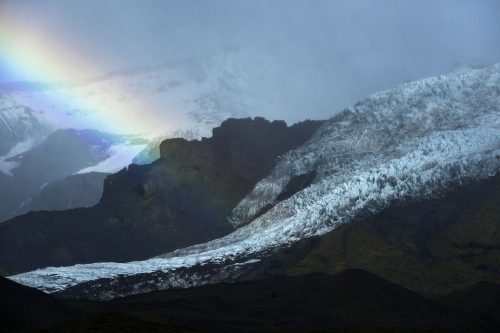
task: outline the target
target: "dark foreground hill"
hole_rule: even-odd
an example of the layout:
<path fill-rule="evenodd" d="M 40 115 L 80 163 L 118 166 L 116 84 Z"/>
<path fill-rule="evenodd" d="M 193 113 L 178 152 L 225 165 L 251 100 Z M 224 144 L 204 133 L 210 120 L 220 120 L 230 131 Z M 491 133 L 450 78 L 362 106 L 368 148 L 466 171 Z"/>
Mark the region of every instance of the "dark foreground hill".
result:
<path fill-rule="evenodd" d="M 20 300 L 32 305 L 12 307 L 10 314 L 11 318 L 24 318 L 34 311 L 39 317 L 53 314 L 40 311 L 41 304 L 57 304 L 59 311 L 52 321 L 64 319 L 78 311 L 85 316 L 67 320 L 46 329 L 42 332 L 103 332 L 110 331 L 133 332 L 308 332 L 446 332 L 494 332 L 498 328 L 453 305 L 448 300 L 444 304 L 427 298 L 366 271 L 355 269 L 350 269 L 334 275 L 319 273 L 296 277 L 279 275 L 252 281 L 245 281 L 231 284 L 223 283 L 180 290 L 159 291 L 102 302 L 81 300 L 57 300 L 45 294 L 43 302 L 28 299 L 34 294 L 41 299 L 38 291 L 18 286 L 27 290 L 18 291 Z M 483 306 L 485 311 L 493 311 L 498 304 Z M 4 301 L 17 300 L 12 292 Z M 19 328 L 25 328 L 25 321 L 16 321 Z M 492 283 L 484 291 L 500 287 Z M 10 327 L 15 327 L 15 320 L 10 320 Z"/>
<path fill-rule="evenodd" d="M 26 332 L 35 332 L 45 327 L 67 319 L 84 315 L 86 312 L 63 303 L 55 298 L 36 289 L 24 286 L 11 281 L 0 276 L 0 332 L 13 332 L 17 331 Z"/>
<path fill-rule="evenodd" d="M 458 291 L 445 296 L 440 299 L 441 303 L 447 304 L 461 309 L 465 312 L 489 323 L 500 329 L 500 285 L 492 282 L 481 281 L 463 290 Z"/>
<path fill-rule="evenodd" d="M 69 320 L 69 322 L 62 325 L 62 329 L 56 327 L 48 330 L 52 332 L 160 332 L 178 333 L 194 331 L 175 325 L 159 324 L 133 317 L 111 306 L 103 304 L 97 309 L 75 307 L 33 288 L 20 285 L 0 276 L 0 332 L 37 332 L 52 325 Z M 106 311 L 114 311 L 114 313 L 102 313 Z M 77 325 L 73 325 L 76 321 Z"/>
<path fill-rule="evenodd" d="M 317 121 L 305 121 L 289 127 L 282 121 L 269 122 L 263 118 L 229 119 L 213 130 L 213 136 L 199 141 L 187 141 L 183 139 L 172 139 L 164 141 L 160 146 L 161 158 L 150 165 L 133 165 L 105 179 L 103 196 L 100 203 L 93 207 L 56 212 L 39 211 L 26 214 L 0 224 L 0 271 L 14 274 L 49 266 L 59 266 L 108 261 L 121 262 L 145 259 L 183 247 L 203 242 L 229 234 L 234 229 L 227 219 L 231 211 L 256 183 L 270 172 L 279 156 L 307 141 L 323 122 Z"/>

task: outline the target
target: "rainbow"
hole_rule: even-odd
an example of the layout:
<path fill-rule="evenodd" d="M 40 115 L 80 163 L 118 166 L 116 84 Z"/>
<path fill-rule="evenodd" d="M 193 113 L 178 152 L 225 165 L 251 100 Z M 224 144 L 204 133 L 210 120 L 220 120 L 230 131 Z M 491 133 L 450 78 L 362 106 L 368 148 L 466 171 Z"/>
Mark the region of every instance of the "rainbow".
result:
<path fill-rule="evenodd" d="M 115 82 L 113 89 L 107 89 L 102 88 L 97 97 L 92 95 L 84 85 L 76 88 L 65 87 L 63 83 L 76 78 L 87 78 L 97 72 L 96 67 L 71 50 L 70 45 L 62 45 L 56 40 L 40 31 L 34 29 L 24 22 L 19 22 L 0 14 L 0 76 L 0 82 L 4 83 L 12 79 L 21 77 L 33 79 L 44 82 L 60 82 L 57 88 L 33 92 L 12 92 L 11 95 L 18 104 L 29 107 L 59 128 L 96 129 L 110 133 L 131 134 L 141 134 L 147 136 L 158 135 L 158 120 L 153 113 L 149 113 L 140 105 L 140 101 L 121 103 L 116 102 L 125 99 L 124 91 Z M 167 132 L 170 128 L 162 128 L 161 132 Z M 173 129 L 179 124 L 172 124 Z"/>

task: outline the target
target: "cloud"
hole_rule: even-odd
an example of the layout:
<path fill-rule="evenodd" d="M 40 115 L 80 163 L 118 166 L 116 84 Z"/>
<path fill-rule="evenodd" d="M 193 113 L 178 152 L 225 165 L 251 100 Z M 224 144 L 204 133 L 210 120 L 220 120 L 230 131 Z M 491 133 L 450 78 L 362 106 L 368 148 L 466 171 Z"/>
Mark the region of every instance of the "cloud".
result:
<path fill-rule="evenodd" d="M 152 65 L 188 58 L 199 58 L 234 46 L 238 46 L 257 53 L 312 62 L 322 62 L 325 67 L 323 78 L 312 78 L 311 91 L 317 90 L 318 84 L 331 85 L 322 89 L 336 90 L 337 95 L 350 94 L 354 100 L 370 93 L 389 88 L 396 84 L 444 73 L 455 63 L 486 58 L 500 60 L 500 44 L 497 39 L 500 28 L 500 2 L 495 0 L 443 0 L 429 1 L 407 0 L 356 0 L 348 1 L 326 0 L 259 0 L 245 1 L 223 0 L 187 0 L 179 1 L 153 0 L 87 1 L 65 0 L 3 0 L 0 11 L 20 26 L 27 26 L 34 31 L 41 32 L 49 41 L 55 41 L 80 56 L 93 69 L 85 71 L 90 75 L 97 75 L 111 70 Z M 44 78 L 29 76 L 30 72 L 9 79 L 39 80 Z M 10 27 L 10 33 L 15 34 L 15 27 Z"/>

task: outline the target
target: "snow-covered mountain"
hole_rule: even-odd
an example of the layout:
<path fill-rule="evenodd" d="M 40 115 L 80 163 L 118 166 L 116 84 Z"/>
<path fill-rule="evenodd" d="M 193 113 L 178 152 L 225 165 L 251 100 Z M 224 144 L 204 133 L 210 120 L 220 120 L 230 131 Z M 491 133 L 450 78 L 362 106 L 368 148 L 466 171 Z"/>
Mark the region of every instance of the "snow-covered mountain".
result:
<path fill-rule="evenodd" d="M 0 187 L 5 191 L 0 194 L 0 222 L 28 211 L 29 202 L 39 195 L 43 186 L 65 178 L 74 173 L 100 172 L 113 173 L 132 163 L 146 164 L 159 158 L 159 143 L 165 139 L 181 137 L 190 140 L 211 136 L 211 130 L 229 117 L 245 117 L 251 114 L 275 113 L 284 116 L 290 111 L 284 99 L 279 96 L 280 79 L 290 75 L 300 80 L 301 71 L 317 71 L 314 66 L 298 64 L 295 70 L 267 58 L 251 56 L 241 52 L 229 52 L 204 58 L 171 63 L 157 67 L 115 72 L 98 77 L 71 82 L 13 82 L 0 85 Z M 110 144 L 94 143 L 87 147 L 80 145 L 69 147 L 64 140 L 75 143 L 74 138 L 65 138 L 45 142 L 51 133 L 55 135 L 57 130 L 67 131 L 71 129 L 81 131 L 83 138 L 89 129 L 123 135 L 139 133 L 146 141 L 131 145 L 122 139 Z M 69 153 L 63 149 L 64 145 L 79 157 L 86 156 L 85 161 L 78 157 L 79 163 L 63 157 Z"/>
<path fill-rule="evenodd" d="M 308 79 L 322 77 L 322 65 L 313 63 L 301 63 L 259 56 L 240 51 L 217 54 L 203 58 L 171 63 L 158 67 L 109 73 L 100 77 L 74 82 L 56 83 L 17 83 L 5 84 L 3 88 L 9 91 L 12 99 L 19 104 L 36 110 L 61 128 L 96 129 L 101 131 L 125 134 L 142 133 L 150 137 L 170 135 L 179 130 L 198 131 L 200 136 L 210 135 L 211 129 L 229 117 L 238 118 L 252 116 L 264 116 L 268 119 L 283 119 L 292 123 L 298 121 L 297 106 L 293 97 L 312 82 Z M 303 105 L 312 104 L 317 96 L 303 98 Z M 317 114 L 312 113 L 310 118 L 319 117 L 319 109 Z M 120 122 L 126 118 L 128 122 Z"/>
<path fill-rule="evenodd" d="M 230 51 L 205 57 L 171 63 L 156 67 L 113 72 L 97 77 L 69 82 L 13 82 L 0 85 L 2 110 L 17 110 L 16 115 L 9 118 L 33 120 L 27 129 L 10 128 L 10 132 L 1 128 L 2 121 L 0 117 L 0 133 L 16 133 L 16 137 L 4 150 L 0 145 L 0 156 L 4 156 L 18 143 L 38 138 L 36 118 L 42 124 L 50 124 L 51 130 L 41 131 L 46 135 L 57 129 L 93 129 L 103 132 L 119 134 L 139 134 L 152 143 L 134 159 L 135 163 L 148 163 L 159 157 L 158 143 L 167 138 L 181 137 L 189 140 L 210 137 L 212 128 L 219 126 L 224 119 L 262 116 L 271 120 L 277 119 L 286 121 L 290 124 L 303 120 L 300 112 L 311 105 L 315 105 L 314 112 L 308 112 L 308 118 L 321 119 L 332 102 L 337 99 L 332 84 L 334 78 L 325 74 L 324 64 L 293 61 L 288 59 L 276 59 L 241 51 Z M 6 144 L 11 140 L 3 139 L 0 144 Z M 2 111 L 2 116 L 7 115 L 7 111 Z"/>
<path fill-rule="evenodd" d="M 110 173 L 121 169 L 131 163 L 147 164 L 159 158 L 159 143 L 167 138 L 183 138 L 190 140 L 211 136 L 211 130 L 226 119 L 262 115 L 269 119 L 284 119 L 291 123 L 301 120 L 300 111 L 306 105 L 315 105 L 316 113 L 309 112 L 309 118 L 321 118 L 325 108 L 336 97 L 316 87 L 320 86 L 331 87 L 322 81 L 334 80 L 325 74 L 321 64 L 269 58 L 242 51 L 231 51 L 201 58 L 171 63 L 156 67 L 114 72 L 98 77 L 70 82 L 13 82 L 0 85 L 0 170 L 3 174 L 0 182 L 16 189 L 16 200 L 4 200 L 3 216 L 0 220 L 6 219 L 37 194 L 25 189 L 26 184 L 7 178 L 17 173 L 17 178 L 21 177 L 20 167 L 25 154 L 39 144 L 52 132 L 67 129 L 86 130 L 91 129 L 114 134 L 137 134 L 150 142 L 147 146 L 131 145 L 119 145 L 108 148 L 105 154 L 76 172 L 82 173 L 94 171 Z M 59 175 L 56 180 L 68 177 L 72 173 Z M 38 189 L 48 181 L 32 185 Z M 40 158 L 46 159 L 54 157 L 38 154 Z M 40 164 L 32 160 L 34 166 Z"/>
<path fill-rule="evenodd" d="M 7 154 L 0 157 L 0 183 L 2 191 L 0 193 L 0 223 L 17 215 L 27 213 L 32 207 L 29 202 L 39 195 L 47 184 L 64 179 L 70 175 L 78 173 L 86 173 L 94 171 L 105 173 L 117 172 L 125 166 L 129 165 L 135 156 L 146 147 L 147 141 L 132 135 L 120 135 L 105 133 L 94 130 L 82 130 L 67 129 L 56 131 L 37 141 L 33 139 L 19 143 Z M 69 197 L 68 193 L 60 193 L 61 197 Z M 57 209 L 46 206 L 47 210 Z M 73 208 L 78 207 L 75 201 Z"/>
<path fill-rule="evenodd" d="M 5 93 L 0 90 L 0 159 L 3 160 L 19 152 L 27 150 L 36 142 L 40 140 L 45 136 L 54 131 L 54 127 L 43 117 L 43 115 L 24 105 L 18 103 L 13 99 L 11 95 Z"/>
<path fill-rule="evenodd" d="M 398 86 L 393 89 L 372 95 L 333 117 L 303 146 L 284 155 L 271 174 L 256 185 L 254 189 L 234 210 L 230 219 L 236 227 L 251 221 L 228 236 L 206 243 L 175 251 L 146 261 L 126 263 L 99 263 L 66 267 L 51 267 L 10 277 L 14 281 L 47 291 L 78 290 L 82 296 L 97 298 L 111 298 L 116 296 L 172 287 L 181 287 L 221 281 L 230 281 L 243 273 L 263 257 L 302 238 L 326 233 L 357 218 L 376 213 L 391 204 L 408 202 L 439 196 L 462 184 L 491 176 L 500 170 L 500 63 L 488 68 L 451 76 L 440 76 Z M 316 177 L 310 186 L 281 202 L 277 202 L 278 197 L 292 177 L 316 171 Z M 254 218 L 267 205 L 275 205 L 262 216 Z"/>

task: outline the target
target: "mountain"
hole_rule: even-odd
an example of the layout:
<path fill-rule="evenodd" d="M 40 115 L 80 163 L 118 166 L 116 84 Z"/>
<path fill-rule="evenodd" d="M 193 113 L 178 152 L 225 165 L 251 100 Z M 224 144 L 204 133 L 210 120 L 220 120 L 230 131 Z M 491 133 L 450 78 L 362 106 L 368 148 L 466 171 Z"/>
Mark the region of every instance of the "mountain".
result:
<path fill-rule="evenodd" d="M 53 131 L 52 125 L 46 121 L 41 114 L 26 106 L 18 103 L 8 94 L 0 90 L 0 162 L 13 155 L 28 149 L 36 142 Z M 0 170 L 4 173 L 8 171 L 4 163 L 0 163 L 2 166 Z"/>
<path fill-rule="evenodd" d="M 87 173 L 77 174 L 69 176 L 62 180 L 55 181 L 43 187 L 42 191 L 39 196 L 35 197 L 25 205 L 19 209 L 19 215 L 28 213 L 30 211 L 37 211 L 64 210 L 73 208 L 88 207 L 92 207 L 100 201 L 103 190 L 103 185 L 105 178 L 110 174 L 97 172 L 89 172 Z"/>
<path fill-rule="evenodd" d="M 101 162 L 117 156 L 119 152 L 131 147 L 137 152 L 144 148 L 147 142 L 143 139 L 130 136 L 105 133 L 94 130 L 79 130 L 67 129 L 56 131 L 48 136 L 42 143 L 26 152 L 10 157 L 5 161 L 17 163 L 17 167 L 11 171 L 14 181 L 34 193 L 40 192 L 44 185 L 64 178 L 68 175 L 76 173 L 84 173 L 89 166 L 96 166 Z M 115 172 L 121 169 L 123 165 L 119 163 L 106 171 Z M 136 154 L 132 153 L 131 158 Z"/>
<path fill-rule="evenodd" d="M 500 245 L 499 241 L 500 225 L 500 173 L 494 177 L 474 182 L 459 187 L 443 197 L 423 200 L 405 205 L 393 205 L 368 218 L 343 225 L 322 236 L 316 236 L 300 240 L 284 251 L 262 261 L 260 269 L 263 275 L 283 274 L 288 275 L 299 275 L 322 272 L 321 273 L 335 274 L 349 268 L 356 268 L 370 271 L 388 280 L 420 293 L 437 297 L 463 289 L 482 281 L 500 283 Z"/>
<path fill-rule="evenodd" d="M 146 261 L 123 264 L 113 263 L 98 263 L 87 266 L 49 268 L 12 277 L 14 280 L 48 290 L 74 290 L 86 297 L 107 297 L 164 288 L 194 285 L 226 280 L 231 281 L 248 272 L 264 258 L 302 238 L 326 234 L 345 223 L 369 217 L 396 203 L 407 203 L 443 195 L 466 183 L 489 177 L 499 170 L 499 138 L 500 64 L 484 69 L 450 77 L 443 76 L 398 86 L 391 90 L 372 95 L 332 118 L 320 127 L 310 140 L 299 148 L 284 154 L 269 176 L 259 182 L 232 212 L 230 221 L 235 226 L 244 226 L 225 237 L 160 256 Z M 276 200 L 293 177 L 315 171 L 316 175 L 310 186 L 280 202 Z M 253 220 L 264 208 L 267 212 Z"/>
<path fill-rule="evenodd" d="M 330 83 L 334 78 L 325 73 L 324 64 L 278 59 L 235 50 L 204 57 L 169 63 L 154 67 L 111 72 L 101 76 L 68 82 L 11 82 L 0 85 L 0 171 L 9 177 L 14 169 L 18 180 L 0 176 L 0 185 L 15 197 L 2 199 L 0 222 L 26 211 L 23 207 L 40 194 L 40 186 L 68 177 L 76 171 L 63 168 L 73 159 L 65 161 L 55 160 L 53 156 L 35 155 L 29 163 L 34 166 L 45 166 L 51 159 L 58 163 L 51 168 L 51 175 L 40 184 L 34 179 L 33 170 L 26 170 L 27 163 L 18 168 L 21 157 L 13 158 L 16 154 L 26 158 L 26 152 L 39 144 L 50 134 L 56 131 L 96 131 L 118 135 L 128 135 L 137 140 L 142 137 L 145 145 L 142 150 L 137 146 L 115 146 L 105 152 L 107 161 L 94 158 L 80 173 L 94 171 L 108 173 L 117 171 L 131 163 L 148 164 L 159 158 L 159 144 L 166 138 L 181 138 L 192 140 L 211 136 L 212 128 L 219 126 L 227 117 L 239 118 L 262 115 L 271 120 L 284 119 L 291 123 L 303 120 L 299 112 L 307 108 L 310 118 L 320 118 L 329 104 L 345 97 L 336 95 L 330 84 L 323 84 L 326 79 Z M 78 148 L 83 150 L 74 162 L 88 155 L 88 147 L 73 146 L 71 154 L 78 154 Z M 45 144 L 61 150 L 58 156 L 66 156 L 65 148 L 52 141 Z M 303 91 L 308 91 L 307 97 L 297 97 Z M 36 174 L 44 176 L 43 170 L 38 170 Z M 52 211 L 56 207 L 46 207 Z"/>
<path fill-rule="evenodd" d="M 190 141 L 196 140 L 200 140 L 204 137 L 211 137 L 211 132 L 210 134 L 204 133 L 203 129 L 187 129 L 185 130 L 179 129 L 170 133 L 167 135 L 159 136 L 151 139 L 146 147 L 137 155 L 133 158 L 132 163 L 137 164 L 148 164 L 153 162 L 161 157 L 160 152 L 160 146 L 161 142 L 167 139 L 181 138 Z"/>
<path fill-rule="evenodd" d="M 12 178 L 12 170 L 19 166 L 19 162 L 10 160 L 14 156 L 21 154 L 36 146 L 46 138 L 54 129 L 52 125 L 44 119 L 43 115 L 35 111 L 28 107 L 16 103 L 11 96 L 5 93 L 0 90 L 0 195 L 0 222 L 12 217 L 12 212 L 21 205 L 29 201 L 28 196 L 25 189 L 17 184 Z"/>
<path fill-rule="evenodd" d="M 40 195 L 45 186 L 75 173 L 84 173 L 93 171 L 108 172 L 118 171 L 130 162 L 136 154 L 146 147 L 147 141 L 135 136 L 104 133 L 94 130 L 78 130 L 68 129 L 54 131 L 37 144 L 24 151 L 0 160 L 0 164 L 3 168 L 0 180 L 6 188 L 10 188 L 11 192 L 1 192 L 8 197 L 0 202 L 0 222 L 26 212 L 27 206 L 32 200 Z M 47 206 L 43 207 L 50 210 L 59 209 L 55 206 Z M 69 199 L 71 193 L 66 193 L 61 196 Z M 72 207 L 77 207 L 75 202 Z"/>
<path fill-rule="evenodd" d="M 491 67 L 454 76 L 443 76 L 397 86 L 393 89 L 370 96 L 332 118 L 318 129 L 311 139 L 299 148 L 282 155 L 271 173 L 257 184 L 232 212 L 230 222 L 238 229 L 227 236 L 140 262 L 122 263 L 97 263 L 70 267 L 48 268 L 11 277 L 15 281 L 51 291 L 57 290 L 85 297 L 106 298 L 158 289 L 189 286 L 222 281 L 235 281 L 267 257 L 303 238 L 323 235 L 351 221 L 368 218 L 397 203 L 408 203 L 444 195 L 464 184 L 487 178 L 495 174 L 500 168 L 499 130 L 500 64 Z M 315 171 L 315 177 L 310 186 L 279 202 L 278 198 L 292 178 Z M 204 154 L 196 157 L 203 161 Z"/>
<path fill-rule="evenodd" d="M 307 141 L 322 123 L 318 121 L 307 121 L 288 127 L 284 121 L 270 121 L 257 117 L 253 119 L 227 119 L 221 126 L 214 129 L 212 137 L 196 141 L 173 139 L 163 141 L 160 148 L 162 158 L 149 165 L 133 165 L 105 178 L 104 189 L 100 203 L 91 208 L 60 211 L 38 211 L 14 218 L 0 225 L 0 267 L 12 274 L 49 266 L 71 265 L 113 260 L 121 262 L 144 259 L 183 247 L 203 242 L 229 234 L 234 229 L 227 219 L 231 211 L 256 183 L 270 172 L 279 156 Z M 62 202 L 69 202 L 67 196 Z"/>
<path fill-rule="evenodd" d="M 334 79 L 325 73 L 324 64 L 277 59 L 240 50 L 235 50 L 199 58 L 169 63 L 155 67 L 111 72 L 101 76 L 69 82 L 16 82 L 4 84 L 0 87 L 14 102 L 42 113 L 44 117 L 60 128 L 89 129 L 122 134 L 143 134 L 150 138 L 158 136 L 172 137 L 178 130 L 197 132 L 197 139 L 211 134 L 211 130 L 227 118 L 236 118 L 262 116 L 272 120 L 283 119 L 291 124 L 304 119 L 298 113 L 307 107 L 310 118 L 321 118 L 325 110 L 335 99 L 335 92 L 323 87 L 322 81 Z M 296 96 L 299 91 L 309 91 L 307 95 Z"/>
<path fill-rule="evenodd" d="M 211 136 L 211 130 L 227 118 L 239 118 L 261 116 L 271 120 L 285 120 L 288 124 L 304 120 L 302 115 L 307 109 L 308 119 L 323 119 L 333 105 L 347 105 L 356 99 L 334 89 L 336 77 L 327 71 L 328 64 L 275 58 L 240 50 L 233 50 L 199 58 L 173 62 L 154 67 L 117 71 L 96 77 L 68 82 L 14 82 L 2 84 L 0 88 L 12 102 L 35 111 L 56 129 L 90 129 L 121 134 L 139 134 L 152 142 L 133 162 L 146 165 L 159 157 L 158 143 L 167 138 L 199 139 Z"/>
<path fill-rule="evenodd" d="M 500 319 L 498 315 L 500 312 L 500 285 L 496 283 L 481 281 L 463 290 L 460 290 L 442 297 L 439 301 L 442 303 L 461 309 L 463 312 L 468 313 L 489 323 L 500 329 Z"/>
<path fill-rule="evenodd" d="M 353 89 L 346 93 L 347 88 L 337 90 L 338 82 L 328 63 L 278 59 L 241 50 L 233 50 L 209 56 L 164 64 L 156 67 L 117 71 L 96 77 L 67 82 L 11 82 L 0 85 L 0 171 L 8 177 L 19 164 L 19 160 L 8 159 L 34 148 L 43 141 L 46 136 L 57 130 L 90 130 L 127 135 L 139 132 L 147 145 L 139 152 L 139 146 L 116 146 L 106 152 L 108 161 L 97 160 L 99 164 L 79 172 L 114 172 L 128 165 L 132 161 L 137 164 L 149 164 L 160 157 L 159 144 L 166 138 L 200 139 L 211 135 L 211 130 L 228 117 L 264 116 L 268 119 L 285 119 L 289 124 L 302 120 L 302 114 L 307 113 L 309 118 L 321 119 L 339 106 L 348 105 L 365 93 L 355 89 L 357 83 L 342 80 L 343 86 L 352 85 Z M 0 187 L 8 189 L 14 197 L 7 196 L 2 200 L 0 222 L 27 211 L 25 206 L 39 194 L 39 188 L 52 180 L 26 187 L 25 183 L 9 179 L 0 175 Z M 476 62 L 466 64 L 459 64 L 452 69 L 455 74 L 487 66 L 489 62 Z M 47 163 L 43 155 L 36 155 L 42 160 L 30 161 L 35 165 L 43 165 Z M 58 176 L 57 180 L 70 176 L 67 169 Z M 86 148 L 82 148 L 82 156 L 86 154 Z M 47 207 L 50 211 L 56 207 Z"/>
<path fill-rule="evenodd" d="M 23 215 L 31 211 L 37 211 L 44 210 L 49 211 L 83 207 L 90 207 L 98 203 L 102 196 L 104 180 L 108 173 L 90 172 L 89 173 L 79 174 L 69 176 L 64 179 L 40 186 L 41 191 L 39 195 L 34 194 L 27 191 L 27 187 L 20 186 L 9 176 L 0 173 L 0 201 L 0 216 L 4 220 L 8 220 L 15 216 Z"/>

